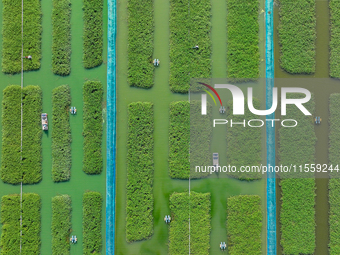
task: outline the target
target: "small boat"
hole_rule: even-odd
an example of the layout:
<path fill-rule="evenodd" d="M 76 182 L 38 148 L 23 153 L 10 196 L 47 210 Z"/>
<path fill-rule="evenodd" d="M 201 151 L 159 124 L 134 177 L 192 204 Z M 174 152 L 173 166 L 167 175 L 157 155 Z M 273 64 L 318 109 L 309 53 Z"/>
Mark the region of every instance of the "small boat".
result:
<path fill-rule="evenodd" d="M 226 243 L 225 242 L 221 242 L 220 244 L 220 248 L 221 250 L 225 250 L 226 248 Z"/>
<path fill-rule="evenodd" d="M 160 61 L 158 60 L 160 59 L 154 59 L 153 62 L 154 66 L 159 66 Z"/>
<path fill-rule="evenodd" d="M 319 117 L 315 117 L 315 124 L 321 124 L 322 119 Z"/>
<path fill-rule="evenodd" d="M 46 131 L 44 130 L 48 130 L 48 122 L 47 113 L 42 113 L 41 115 L 42 129 L 42 130 Z"/>
<path fill-rule="evenodd" d="M 165 215 L 164 220 L 166 223 L 170 223 L 171 219 L 170 215 Z"/>

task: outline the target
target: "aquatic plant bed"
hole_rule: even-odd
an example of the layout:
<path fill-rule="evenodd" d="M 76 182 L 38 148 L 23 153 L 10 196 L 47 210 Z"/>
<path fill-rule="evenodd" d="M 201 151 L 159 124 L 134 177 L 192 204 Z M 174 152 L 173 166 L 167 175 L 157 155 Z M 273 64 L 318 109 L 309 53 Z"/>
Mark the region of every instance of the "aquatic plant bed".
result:
<path fill-rule="evenodd" d="M 189 150 L 190 134 L 190 103 L 187 101 L 178 101 L 170 103 L 170 117 L 169 140 L 169 173 L 171 178 L 188 179 L 190 174 Z"/>
<path fill-rule="evenodd" d="M 101 216 L 102 206 L 102 195 L 98 192 L 93 192 L 92 191 L 84 193 L 83 198 L 83 254 L 87 255 L 94 254 L 100 254 L 102 249 L 101 221 L 102 220 Z"/>
<path fill-rule="evenodd" d="M 21 91 L 20 86 L 12 85 L 3 90 L 3 117 L 2 121 L 3 129 L 2 160 L 1 173 L 1 177 L 4 182 L 13 184 L 17 184 L 21 182 L 28 184 L 38 183 L 42 177 L 42 154 L 41 139 L 42 135 L 41 124 L 41 119 L 40 115 L 42 111 L 42 92 L 39 86 L 27 86 Z M 23 113 L 23 131 L 22 154 L 21 153 L 21 97 L 22 95 Z"/>
<path fill-rule="evenodd" d="M 52 90 L 52 121 L 53 125 L 52 134 L 52 175 L 53 181 L 57 182 L 62 181 L 66 181 L 70 179 L 70 172 L 72 159 L 71 158 L 71 130 L 69 121 L 70 115 L 69 111 L 71 102 L 70 87 L 67 85 L 63 85 L 56 88 Z"/>
<path fill-rule="evenodd" d="M 190 212 L 190 254 L 209 254 L 210 244 L 211 221 L 210 210 L 211 204 L 210 197 L 210 193 L 201 193 L 191 192 L 189 197 L 189 192 L 183 193 L 173 193 L 170 197 L 171 220 L 169 234 L 169 254 L 175 255 L 188 254 L 189 246 L 189 210 Z"/>
<path fill-rule="evenodd" d="M 71 4 L 70 0 L 53 0 L 52 19 L 52 69 L 54 74 L 65 76 L 70 74 L 71 68 L 70 64 L 71 56 Z"/>
<path fill-rule="evenodd" d="M 126 238 L 128 242 L 146 239 L 153 234 L 153 204 L 154 200 L 153 195 L 153 181 L 154 167 L 153 154 L 154 144 L 153 135 L 154 127 L 153 104 L 148 102 L 136 102 L 128 105 L 128 138 L 127 173 L 127 200 L 126 211 L 127 215 L 126 222 Z"/>
<path fill-rule="evenodd" d="M 15 184 L 20 183 L 21 179 L 21 165 L 21 127 L 20 129 L 21 121 L 21 90 L 20 86 L 13 85 L 7 87 L 3 90 L 2 111 L 2 139 L 1 162 L 1 178 L 3 182 L 8 183 Z"/>
<path fill-rule="evenodd" d="M 85 68 L 92 68 L 101 65 L 103 61 L 103 0 L 84 0 L 83 4 L 83 12 L 84 10 L 83 17 L 84 22 L 83 43 L 83 63 Z"/>
<path fill-rule="evenodd" d="M 128 3 L 128 83 L 132 86 L 148 88 L 152 87 L 154 83 L 154 66 L 152 62 L 154 47 L 153 43 L 154 41 L 154 15 L 153 11 L 154 7 L 153 0 L 146 0 L 142 1 L 138 0 L 129 0 Z"/>
<path fill-rule="evenodd" d="M 227 129 L 227 154 L 228 164 L 235 166 L 238 170 L 242 166 L 260 166 L 261 162 L 261 158 L 262 144 L 261 140 L 262 138 L 262 133 L 261 128 L 248 127 L 246 123 L 246 126 L 240 125 L 235 125 L 232 127 Z M 228 104 L 227 114 L 227 118 L 233 120 L 233 122 L 241 123 L 245 120 L 258 119 L 258 116 L 254 114 L 249 111 L 248 107 L 245 107 L 245 115 L 233 115 L 233 103 L 231 100 Z M 262 178 L 262 174 L 258 172 L 250 172 L 246 173 L 236 172 L 234 173 L 228 173 L 229 176 L 243 180 L 249 180 L 258 179 Z M 255 109 L 260 109 L 260 101 L 254 97 L 253 101 L 253 105 Z M 258 123 L 251 123 L 251 125 L 257 126 L 261 124 L 257 122 Z"/>
<path fill-rule="evenodd" d="M 31 184 L 38 183 L 42 178 L 42 146 L 41 142 L 42 136 L 41 117 L 42 109 L 42 89 L 38 86 L 34 86 L 30 85 L 23 88 L 22 90 L 23 120 L 23 128 L 22 151 L 22 182 L 25 184 Z"/>
<path fill-rule="evenodd" d="M 228 244 L 227 243 L 228 250 L 228 254 L 233 255 L 243 255 L 254 254 L 262 255 L 261 242 L 262 219 L 261 202 L 259 196 L 251 195 L 241 195 L 228 198 L 227 203 L 227 222 Z"/>
<path fill-rule="evenodd" d="M 301 173 L 301 175 L 297 174 L 282 176 L 288 179 L 282 179 L 280 183 L 282 194 L 282 201 L 280 214 L 281 230 L 281 243 L 284 254 L 313 254 L 315 247 L 315 184 L 314 173 Z M 314 129 L 314 125 L 312 117 L 308 116 L 304 116 L 300 110 L 292 105 L 288 105 L 286 119 L 296 119 L 298 123 L 293 132 L 288 128 L 281 127 L 279 131 L 279 154 L 280 164 L 285 165 L 298 165 L 311 164 L 315 162 L 315 147 L 316 139 Z M 304 105 L 310 112 L 313 116 L 315 108 L 314 97 L 313 94 L 311 100 Z"/>
<path fill-rule="evenodd" d="M 205 171 L 204 166 L 211 166 L 212 164 L 211 142 L 212 136 L 212 105 L 207 102 L 207 115 L 201 115 L 201 102 L 198 100 L 192 100 L 190 103 L 190 179 L 207 177 L 210 174 L 209 171 L 203 172 Z M 196 170 L 196 166 L 204 167 L 200 171 Z"/>
<path fill-rule="evenodd" d="M 103 119 L 102 114 L 103 92 L 103 87 L 101 81 L 86 81 L 83 87 L 83 126 L 84 148 L 83 171 L 88 174 L 101 174 L 103 166 L 102 149 Z"/>
<path fill-rule="evenodd" d="M 1 214 L 2 232 L 0 242 L 1 254 L 20 254 L 20 221 L 17 219 L 20 219 L 20 195 L 7 195 L 2 197 L 1 202 Z"/>
<path fill-rule="evenodd" d="M 170 0 L 170 78 L 169 80 L 171 92 L 188 93 L 190 82 L 190 78 L 207 78 L 211 77 L 211 49 L 212 45 L 210 37 L 211 25 L 210 21 L 211 17 L 211 5 L 210 0 L 190 0 L 190 8 L 189 5 L 189 0 L 180 1 L 178 0 Z M 198 49 L 194 48 L 197 44 Z"/>
<path fill-rule="evenodd" d="M 329 251 L 330 255 L 340 254 L 340 231 L 338 222 L 340 221 L 340 185 L 339 172 L 336 171 L 330 174 L 331 179 L 329 181 L 329 203 L 330 207 L 329 218 L 329 226 L 330 236 Z M 340 117 L 339 111 L 340 103 L 340 94 L 331 94 L 329 102 L 330 116 L 329 122 L 330 126 L 329 141 L 329 163 L 334 165 L 338 165 L 340 161 L 339 153 L 340 147 L 340 139 L 340 127 L 339 129 Z"/>
<path fill-rule="evenodd" d="M 280 60 L 281 66 L 286 72 L 294 74 L 303 73 L 310 74 L 315 72 L 315 54 L 316 28 L 315 5 L 315 0 L 298 0 L 294 1 L 288 0 L 280 0 L 279 3 L 280 6 L 279 11 L 280 20 L 278 28 L 279 40 L 281 48 L 281 55 Z"/>
<path fill-rule="evenodd" d="M 228 78 L 233 78 L 249 80 L 250 79 L 255 79 L 259 77 L 259 65 L 260 61 L 259 44 L 259 23 L 258 19 L 259 13 L 259 0 L 242 1 L 236 0 L 227 0 L 227 74 Z"/>
<path fill-rule="evenodd" d="M 12 74 L 21 72 L 21 54 L 22 44 L 23 42 L 24 56 L 32 55 L 32 60 L 24 59 L 24 71 L 35 70 L 40 69 L 41 49 L 41 38 L 42 28 L 41 24 L 42 20 L 41 4 L 39 0 L 26 0 L 24 6 L 24 25 L 23 27 L 24 35 L 22 43 L 21 27 L 22 23 L 21 19 L 22 7 L 20 1 L 3 0 L 3 9 L 2 16 L 3 14 L 2 32 L 3 36 L 2 63 L 2 72 Z"/>
<path fill-rule="evenodd" d="M 22 228 L 20 228 L 20 194 L 2 196 L 1 205 L 1 214 L 2 232 L 0 245 L 1 249 L 1 254 L 20 254 L 20 232 L 22 229 L 22 254 L 40 254 L 40 240 L 41 218 L 40 212 L 41 204 L 40 196 L 38 194 L 30 193 L 24 193 L 22 203 Z"/>
<path fill-rule="evenodd" d="M 57 255 L 61 254 L 66 255 L 70 254 L 70 245 L 69 238 L 71 230 L 71 199 L 69 195 L 60 195 L 52 198 L 52 254 Z"/>
<path fill-rule="evenodd" d="M 336 78 L 340 78 L 340 55 L 339 57 L 340 48 L 340 2 L 335 0 L 330 0 L 329 2 L 330 16 L 330 38 L 331 36 L 329 48 L 330 46 L 330 52 L 329 67 L 330 77 Z"/>

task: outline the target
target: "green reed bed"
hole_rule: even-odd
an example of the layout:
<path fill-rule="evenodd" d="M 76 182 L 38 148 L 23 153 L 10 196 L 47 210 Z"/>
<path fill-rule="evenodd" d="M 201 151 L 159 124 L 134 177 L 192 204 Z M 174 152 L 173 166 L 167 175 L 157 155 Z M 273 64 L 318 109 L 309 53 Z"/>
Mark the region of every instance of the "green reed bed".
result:
<path fill-rule="evenodd" d="M 259 23 L 258 19 L 259 13 L 259 0 L 242 1 L 236 0 L 227 0 L 227 74 L 228 78 L 243 79 L 247 80 L 259 78 L 259 65 L 260 61 L 259 44 Z"/>
<path fill-rule="evenodd" d="M 188 254 L 189 246 L 189 210 L 190 212 L 190 250 L 191 254 L 209 254 L 210 244 L 211 220 L 210 212 L 211 202 L 211 198 L 210 193 L 201 193 L 191 192 L 189 197 L 188 191 L 184 193 L 173 193 L 170 197 L 171 220 L 169 232 L 169 254 L 174 255 L 182 255 Z"/>
<path fill-rule="evenodd" d="M 246 255 L 250 254 L 257 255 L 262 255 L 261 242 L 262 218 L 261 204 L 260 197 L 256 195 L 241 195 L 228 198 L 227 205 L 227 222 L 228 244 L 227 243 L 228 250 L 228 254 L 233 255 Z"/>
<path fill-rule="evenodd" d="M 70 179 L 71 159 L 71 130 L 69 121 L 69 117 L 70 113 L 69 111 L 71 102 L 70 87 L 67 85 L 63 85 L 56 88 L 52 90 L 52 120 L 53 124 L 52 135 L 52 177 L 55 182 L 66 181 Z"/>
<path fill-rule="evenodd" d="M 52 254 L 57 255 L 61 254 L 66 255 L 70 254 L 70 244 L 69 237 L 71 230 L 71 199 L 69 195 L 59 195 L 52 198 L 52 228 L 51 226 L 52 232 Z"/>
<path fill-rule="evenodd" d="M 17 219 L 20 219 L 20 195 L 7 195 L 2 197 L 1 202 L 1 219 L 2 227 L 0 243 L 0 255 L 16 254 L 20 254 L 20 221 Z"/>
<path fill-rule="evenodd" d="M 154 82 L 154 66 L 152 62 L 153 58 L 152 59 L 154 48 L 154 15 L 153 11 L 154 7 L 153 0 L 146 0 L 142 1 L 138 0 L 129 0 L 128 3 L 128 75 L 128 81 L 130 85 L 143 88 L 149 88 L 153 86 Z"/>
<path fill-rule="evenodd" d="M 65 76 L 70 74 L 71 66 L 70 67 L 71 53 L 71 22 L 70 24 L 71 16 L 71 4 L 70 0 L 53 0 L 52 19 L 52 69 L 54 74 Z"/>
<path fill-rule="evenodd" d="M 103 92 L 103 87 L 101 81 L 86 81 L 83 87 L 83 100 L 84 104 L 83 109 L 83 126 L 84 148 L 83 171 L 88 174 L 101 174 L 103 166 L 102 149 L 103 120 L 102 114 Z"/>
<path fill-rule="evenodd" d="M 315 72 L 315 57 L 316 27 L 315 0 L 279 0 L 279 13 L 280 19 L 278 29 L 281 52 L 280 62 L 283 69 L 289 73 L 295 74 L 299 74 L 303 73 L 310 74 Z"/>
<path fill-rule="evenodd" d="M 86 192 L 83 196 L 83 255 L 99 254 L 101 253 L 102 247 L 101 223 L 102 217 L 102 195 L 98 192 Z"/>
<path fill-rule="evenodd" d="M 191 0 L 189 5 L 189 0 L 170 0 L 170 76 L 169 80 L 171 92 L 188 93 L 190 85 L 190 78 L 207 78 L 211 77 L 211 53 L 212 45 L 210 37 L 211 25 L 210 21 L 211 17 L 211 4 L 209 0 Z M 198 49 L 194 48 L 197 44 Z"/>
<path fill-rule="evenodd" d="M 330 207 L 329 218 L 329 226 L 330 236 L 329 251 L 330 255 L 335 255 L 340 253 L 340 231 L 339 227 L 340 217 L 340 181 L 339 177 L 340 175 L 338 171 L 332 172 L 330 177 L 333 177 L 329 181 L 329 203 Z M 340 103 L 340 94 L 331 94 L 329 104 L 330 114 L 329 125 L 330 123 L 329 144 L 329 163 L 333 165 L 333 168 L 340 163 L 340 157 L 339 153 L 340 147 L 340 130 L 339 126 L 340 122 L 340 115 L 339 111 Z"/>
<path fill-rule="evenodd" d="M 20 183 L 21 179 L 21 127 L 20 129 L 21 123 L 21 87 L 17 85 L 12 85 L 7 87 L 3 90 L 2 111 L 2 133 L 1 168 L 1 178 L 3 182 L 8 183 L 15 184 Z"/>
<path fill-rule="evenodd" d="M 246 122 L 244 127 L 243 125 L 237 124 L 227 129 L 227 154 L 228 164 L 235 166 L 238 170 L 242 166 L 256 166 L 260 167 L 261 161 L 262 141 L 261 143 L 262 133 L 261 128 L 250 127 Z M 258 116 L 250 112 L 247 106 L 245 106 L 245 115 L 233 115 L 233 103 L 231 100 L 228 104 L 227 114 L 227 118 L 232 120 L 234 122 L 241 123 L 245 120 L 258 119 Z M 248 172 L 240 173 L 242 172 L 237 172 L 233 173 L 228 173 L 229 176 L 240 179 L 245 180 L 249 180 L 258 179 L 262 178 L 262 174 L 258 172 Z M 254 97 L 253 101 L 253 105 L 255 109 L 260 109 L 260 101 Z M 258 122 L 254 122 L 249 125 L 258 126 L 262 124 Z"/>
<path fill-rule="evenodd" d="M 83 0 L 83 18 L 84 22 L 83 41 L 83 63 L 85 68 L 92 68 L 101 65 L 103 61 L 103 0 Z"/>
<path fill-rule="evenodd" d="M 153 233 L 153 204 L 154 200 L 153 195 L 153 182 L 154 164 L 153 157 L 154 141 L 153 137 L 154 125 L 153 104 L 148 102 L 136 102 L 128 105 L 128 138 L 127 173 L 127 201 L 126 210 L 127 214 L 126 223 L 126 238 L 128 242 L 146 239 L 150 237 Z"/>
<path fill-rule="evenodd" d="M 340 2 L 336 0 L 330 0 L 329 2 L 330 16 L 330 46 L 329 44 L 330 50 L 330 57 L 329 61 L 330 73 L 330 77 L 336 78 L 340 78 Z"/>
<path fill-rule="evenodd" d="M 42 178 L 42 147 L 41 143 L 42 133 L 41 124 L 42 98 L 42 92 L 40 87 L 30 85 L 21 90 L 20 86 L 12 85 L 4 89 L 2 120 L 3 128 L 3 133 L 1 177 L 4 182 L 13 184 L 17 184 L 21 182 L 28 184 L 38 183 Z M 23 125 L 22 154 L 21 151 L 21 97 L 22 95 L 23 115 Z"/>
<path fill-rule="evenodd" d="M 172 102 L 170 105 L 170 117 L 169 140 L 169 172 L 171 178 L 185 179 L 189 179 L 190 170 L 189 153 L 190 131 L 190 103 L 187 101 L 180 101 L 176 102 Z"/>
<path fill-rule="evenodd" d="M 24 184 L 31 184 L 38 183 L 42 178 L 42 128 L 41 124 L 42 102 L 42 89 L 38 86 L 34 86 L 30 85 L 23 88 L 22 93 L 23 98 L 22 102 L 23 106 L 23 127 L 22 150 L 22 180 Z"/>
<path fill-rule="evenodd" d="M 2 232 L 0 244 L 1 249 L 0 254 L 20 254 L 20 237 L 21 239 L 21 250 L 22 254 L 29 254 L 36 255 L 40 254 L 40 248 L 41 242 L 40 238 L 41 226 L 41 216 L 40 212 L 41 206 L 41 200 L 39 194 L 29 193 L 24 193 L 22 197 L 22 209 L 20 203 L 20 195 L 18 194 L 2 196 L 1 205 L 1 214 Z M 20 211 L 22 210 L 22 229 L 20 226 Z M 22 230 L 22 236 L 20 233 Z"/>
<path fill-rule="evenodd" d="M 286 174 L 281 177 L 288 177 L 280 180 L 281 192 L 282 192 L 280 216 L 281 230 L 281 243 L 284 254 L 292 254 L 296 255 L 303 254 L 313 254 L 315 247 L 315 184 L 314 173 L 304 173 Z M 315 161 L 315 148 L 316 138 L 314 128 L 313 117 L 304 115 L 298 108 L 293 105 L 288 105 L 286 119 L 294 119 L 298 121 L 298 125 L 294 129 L 281 127 L 279 131 L 279 161 L 283 166 L 313 164 Z M 304 105 L 310 112 L 313 116 L 315 108 L 314 97 L 310 101 Z"/>
<path fill-rule="evenodd" d="M 40 253 L 41 239 L 40 235 L 41 229 L 41 200 L 39 194 L 29 193 L 24 193 L 22 203 L 22 244 L 22 254 L 26 254 L 39 255 Z M 20 211 L 20 207 L 16 209 Z"/>
<path fill-rule="evenodd" d="M 21 50 L 23 45 L 23 55 L 26 56 L 32 55 L 32 60 L 24 59 L 24 65 L 23 67 L 25 71 L 40 69 L 41 49 L 42 18 L 41 3 L 39 0 L 25 0 L 23 14 L 24 12 L 23 41 L 22 38 L 21 27 L 22 25 L 21 16 L 22 10 L 21 1 L 17 1 L 3 0 L 3 14 L 2 18 L 3 20 L 2 27 L 3 39 L 2 62 L 2 72 L 12 74 L 21 72 Z"/>

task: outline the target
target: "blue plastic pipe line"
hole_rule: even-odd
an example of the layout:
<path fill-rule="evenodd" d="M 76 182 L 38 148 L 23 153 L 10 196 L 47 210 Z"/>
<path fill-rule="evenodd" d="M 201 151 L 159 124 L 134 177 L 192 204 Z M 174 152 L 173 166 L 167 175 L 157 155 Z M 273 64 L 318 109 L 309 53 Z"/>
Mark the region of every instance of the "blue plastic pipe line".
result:
<path fill-rule="evenodd" d="M 108 44 L 107 67 L 107 145 L 106 143 L 107 148 L 106 187 L 106 255 L 113 255 L 115 246 L 115 199 L 116 177 L 116 101 L 116 34 L 117 30 L 116 21 L 116 0 L 108 0 Z"/>
<path fill-rule="evenodd" d="M 266 23 L 266 52 L 265 50 L 266 58 L 266 109 L 270 109 L 272 104 L 272 93 L 274 85 L 274 58 L 273 29 L 273 0 L 266 0 L 265 25 Z M 275 191 L 276 187 L 275 176 L 275 172 L 271 173 L 268 172 L 267 175 L 267 255 L 276 255 L 276 193 Z M 268 121 L 266 123 L 266 134 L 267 156 L 267 164 L 269 170 L 269 166 L 275 166 L 275 127 L 272 127 L 272 122 Z M 267 116 L 266 119 L 274 119 L 275 117 L 274 113 Z"/>

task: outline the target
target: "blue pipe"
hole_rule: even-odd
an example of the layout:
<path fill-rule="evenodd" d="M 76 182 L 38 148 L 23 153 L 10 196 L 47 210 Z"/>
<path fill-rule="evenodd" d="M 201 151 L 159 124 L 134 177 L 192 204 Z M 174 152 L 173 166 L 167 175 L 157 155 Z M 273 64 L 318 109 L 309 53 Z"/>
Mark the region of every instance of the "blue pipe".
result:
<path fill-rule="evenodd" d="M 270 109 L 272 104 L 272 95 L 274 84 L 274 62 L 273 25 L 273 0 L 266 0 L 266 10 L 265 14 L 266 28 L 266 96 L 266 109 Z M 276 193 L 275 191 L 276 187 L 275 176 L 275 172 L 269 173 L 268 171 L 267 176 L 267 255 L 276 255 L 277 250 L 276 247 Z M 269 170 L 269 166 L 275 166 L 275 127 L 276 126 L 272 127 L 272 122 L 266 120 L 266 133 L 267 155 L 267 164 Z M 268 119 L 272 119 L 276 118 L 274 113 L 265 117 Z"/>
<path fill-rule="evenodd" d="M 113 255 L 115 247 L 115 199 L 116 177 L 116 101 L 116 34 L 117 30 L 116 23 L 116 0 L 108 0 L 108 38 L 107 73 L 107 146 L 106 187 L 106 255 Z"/>

